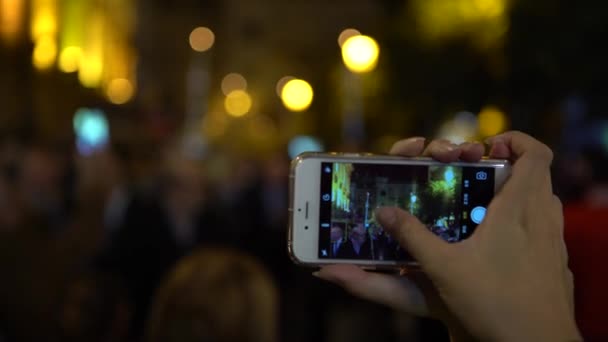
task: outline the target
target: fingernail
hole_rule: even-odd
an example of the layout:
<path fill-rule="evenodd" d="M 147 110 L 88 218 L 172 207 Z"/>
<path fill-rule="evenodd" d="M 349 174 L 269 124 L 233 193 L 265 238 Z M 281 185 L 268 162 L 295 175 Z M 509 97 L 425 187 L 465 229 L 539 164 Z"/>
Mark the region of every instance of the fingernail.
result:
<path fill-rule="evenodd" d="M 451 143 L 447 145 L 443 145 L 442 148 L 443 149 L 446 151 L 451 152 L 457 149 L 458 147 L 458 146 L 452 143 Z"/>
<path fill-rule="evenodd" d="M 318 278 L 322 278 L 320 276 L 320 272 L 318 271 L 316 271 L 312 273 L 312 275 Z"/>
<path fill-rule="evenodd" d="M 385 226 L 389 227 L 389 228 L 395 224 L 397 220 L 397 215 L 394 209 L 395 208 L 380 208 L 376 210 L 376 214 L 378 218 L 379 221 Z"/>
<path fill-rule="evenodd" d="M 414 142 L 423 141 L 427 139 L 424 137 L 412 137 L 407 139 L 407 140 Z"/>

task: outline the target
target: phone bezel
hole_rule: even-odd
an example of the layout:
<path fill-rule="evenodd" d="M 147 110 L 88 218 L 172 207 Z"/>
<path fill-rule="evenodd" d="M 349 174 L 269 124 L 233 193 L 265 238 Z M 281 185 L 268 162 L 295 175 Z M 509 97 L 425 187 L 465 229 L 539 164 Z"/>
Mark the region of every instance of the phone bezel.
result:
<path fill-rule="evenodd" d="M 369 268 L 418 267 L 417 262 L 338 259 L 322 259 L 318 257 L 318 253 L 320 193 L 321 162 L 362 162 L 380 164 L 427 165 L 442 165 L 444 164 L 427 157 L 409 158 L 384 155 L 341 153 L 318 153 L 312 152 L 299 155 L 291 163 L 289 194 L 290 201 L 289 208 L 288 252 L 294 263 L 309 266 L 318 266 L 330 264 L 354 264 Z M 474 166 L 492 167 L 496 168 L 495 175 L 494 192 L 496 193 L 504 183 L 510 174 L 510 165 L 507 160 L 483 159 L 476 163 L 463 162 L 454 162 L 449 165 L 476 167 Z"/>

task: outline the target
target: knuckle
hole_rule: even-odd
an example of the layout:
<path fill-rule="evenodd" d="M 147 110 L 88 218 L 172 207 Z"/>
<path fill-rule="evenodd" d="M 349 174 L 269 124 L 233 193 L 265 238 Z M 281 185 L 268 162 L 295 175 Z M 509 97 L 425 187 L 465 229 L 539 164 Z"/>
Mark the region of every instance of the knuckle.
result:
<path fill-rule="evenodd" d="M 563 211 L 563 204 L 559 197 L 555 195 L 552 196 L 553 203 L 555 210 L 561 214 Z"/>
<path fill-rule="evenodd" d="M 515 130 L 508 133 L 512 137 L 518 140 L 523 141 L 527 141 L 535 157 L 547 162 L 550 164 L 553 160 L 554 154 L 551 148 L 545 144 L 541 142 L 535 138 L 521 131 Z"/>
<path fill-rule="evenodd" d="M 553 150 L 548 146 L 544 144 L 541 144 L 540 151 L 540 155 L 549 165 L 553 162 L 554 156 Z"/>
<path fill-rule="evenodd" d="M 526 158 L 529 162 L 541 165 L 544 167 L 550 167 L 553 161 L 554 154 L 552 150 L 545 144 L 539 143 L 538 145 L 526 152 Z"/>
<path fill-rule="evenodd" d="M 539 142 L 537 148 L 536 148 L 534 153 L 534 157 L 538 159 L 544 163 L 548 165 L 551 165 L 554 157 L 554 154 L 551 148 L 544 144 Z"/>

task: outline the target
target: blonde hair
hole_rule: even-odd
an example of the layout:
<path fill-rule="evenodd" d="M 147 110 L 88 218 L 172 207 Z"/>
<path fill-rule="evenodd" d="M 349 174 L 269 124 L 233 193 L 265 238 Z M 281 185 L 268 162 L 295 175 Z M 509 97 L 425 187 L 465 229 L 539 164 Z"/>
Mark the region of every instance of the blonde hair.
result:
<path fill-rule="evenodd" d="M 157 293 L 151 313 L 148 329 L 148 338 L 149 342 L 172 341 L 188 342 L 193 341 L 206 341 L 223 342 L 240 341 L 273 342 L 277 340 L 277 291 L 269 274 L 255 259 L 242 253 L 226 249 L 210 249 L 206 248 L 182 259 L 170 274 Z"/>

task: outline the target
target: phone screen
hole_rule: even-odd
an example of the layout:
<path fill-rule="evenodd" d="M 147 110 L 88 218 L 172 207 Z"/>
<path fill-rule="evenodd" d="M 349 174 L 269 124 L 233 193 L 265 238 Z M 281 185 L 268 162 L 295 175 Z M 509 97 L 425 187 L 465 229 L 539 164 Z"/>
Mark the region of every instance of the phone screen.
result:
<path fill-rule="evenodd" d="M 319 215 L 319 258 L 328 259 L 389 260 L 405 261 L 412 260 L 411 256 L 390 236 L 383 229 L 376 219 L 374 213 L 376 208 L 384 206 L 395 206 L 403 208 L 419 218 L 432 232 L 449 242 L 458 242 L 470 236 L 485 216 L 486 208 L 494 194 L 495 169 L 491 167 L 464 167 L 448 165 L 407 165 L 329 162 L 321 163 L 321 197 Z"/>

